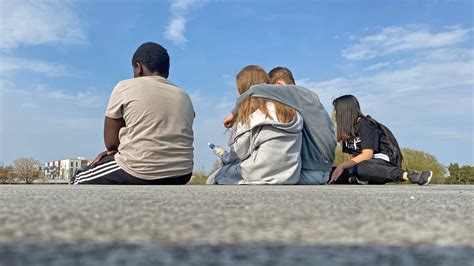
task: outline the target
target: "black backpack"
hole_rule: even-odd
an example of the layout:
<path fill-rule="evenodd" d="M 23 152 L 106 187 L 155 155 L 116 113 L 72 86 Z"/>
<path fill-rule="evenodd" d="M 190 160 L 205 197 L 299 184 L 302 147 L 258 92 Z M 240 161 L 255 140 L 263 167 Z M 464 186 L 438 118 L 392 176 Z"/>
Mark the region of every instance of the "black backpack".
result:
<path fill-rule="evenodd" d="M 365 117 L 378 128 L 382 131 L 385 136 L 390 149 L 392 152 L 392 154 L 388 154 L 389 157 L 391 162 L 397 166 L 397 167 L 402 168 L 403 154 L 402 156 L 401 150 L 397 141 L 395 137 L 391 131 L 385 126 L 374 119 L 368 115 Z"/>

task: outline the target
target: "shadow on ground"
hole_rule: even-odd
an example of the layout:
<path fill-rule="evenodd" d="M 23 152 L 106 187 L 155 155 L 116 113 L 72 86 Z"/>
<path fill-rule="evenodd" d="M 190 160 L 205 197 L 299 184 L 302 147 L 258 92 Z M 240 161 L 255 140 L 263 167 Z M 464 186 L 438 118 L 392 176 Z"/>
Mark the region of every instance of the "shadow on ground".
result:
<path fill-rule="evenodd" d="M 474 258 L 474 249 L 466 246 L 434 246 L 430 245 L 422 246 L 340 245 L 277 245 L 255 244 L 220 245 L 166 245 L 110 244 L 54 244 L 35 243 L 31 244 L 0 244 L 0 265 L 127 265 L 286 265 L 437 265 L 450 265 L 457 266 L 472 265 Z"/>

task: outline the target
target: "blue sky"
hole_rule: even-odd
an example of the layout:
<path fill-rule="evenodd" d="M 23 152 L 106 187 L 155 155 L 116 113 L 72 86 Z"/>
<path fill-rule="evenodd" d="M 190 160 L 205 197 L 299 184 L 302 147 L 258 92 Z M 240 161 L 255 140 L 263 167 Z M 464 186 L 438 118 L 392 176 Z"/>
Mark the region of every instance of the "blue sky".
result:
<path fill-rule="evenodd" d="M 473 5 L 471 1 L 207 1 L 186 0 L 166 1 L 0 1 L 0 162 L 7 164 L 22 156 L 31 156 L 42 162 L 80 156 L 91 158 L 104 149 L 102 131 L 105 108 L 111 91 L 118 81 L 132 77 L 131 56 L 140 44 L 147 41 L 158 42 L 167 48 L 171 57 L 170 80 L 187 91 L 192 99 L 197 116 L 195 122 L 195 170 L 209 170 L 215 158 L 206 145 L 209 141 L 225 146 L 228 138 L 221 120 L 232 108 L 236 95 L 234 77 L 241 68 L 249 64 L 258 64 L 269 70 L 276 66 L 287 66 L 293 71 L 297 83 L 316 92 L 329 112 L 333 98 L 350 93 L 359 97 L 364 113 L 371 115 L 391 128 L 402 146 L 421 150 L 434 155 L 443 163 L 474 164 L 473 146 L 474 30 Z"/>

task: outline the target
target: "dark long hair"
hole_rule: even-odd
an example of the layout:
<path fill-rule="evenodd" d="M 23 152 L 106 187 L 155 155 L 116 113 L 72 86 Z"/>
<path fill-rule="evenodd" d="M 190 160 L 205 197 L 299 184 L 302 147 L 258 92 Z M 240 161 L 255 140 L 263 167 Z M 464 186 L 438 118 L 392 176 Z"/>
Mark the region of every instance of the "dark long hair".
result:
<path fill-rule="evenodd" d="M 356 137 L 356 124 L 359 117 L 364 117 L 360 109 L 359 103 L 356 97 L 352 95 L 344 95 L 337 98 L 333 101 L 333 105 L 335 113 L 336 125 L 336 135 L 337 141 L 346 141 L 352 139 Z"/>

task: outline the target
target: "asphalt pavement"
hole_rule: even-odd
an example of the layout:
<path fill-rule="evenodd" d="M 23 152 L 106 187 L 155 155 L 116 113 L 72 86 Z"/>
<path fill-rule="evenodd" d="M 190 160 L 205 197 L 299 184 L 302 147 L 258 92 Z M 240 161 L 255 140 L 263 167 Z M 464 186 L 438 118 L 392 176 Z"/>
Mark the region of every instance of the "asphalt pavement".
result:
<path fill-rule="evenodd" d="M 0 265 L 252 265 L 474 265 L 473 201 L 474 186 L 427 186 L 405 185 L 365 186 L 177 186 L 134 186 L 0 185 Z"/>

